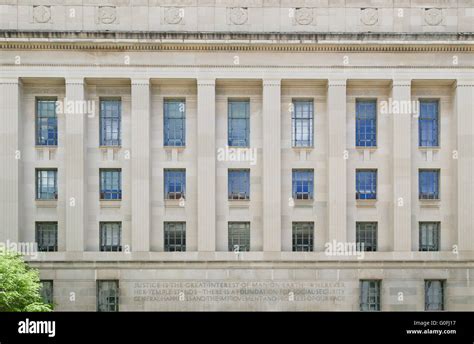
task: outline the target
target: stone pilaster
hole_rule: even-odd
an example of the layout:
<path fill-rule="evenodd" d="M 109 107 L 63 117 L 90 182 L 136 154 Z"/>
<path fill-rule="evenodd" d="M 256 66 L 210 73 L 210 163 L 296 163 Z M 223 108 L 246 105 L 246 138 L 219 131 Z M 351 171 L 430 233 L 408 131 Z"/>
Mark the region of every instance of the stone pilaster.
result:
<path fill-rule="evenodd" d="M 474 80 L 457 80 L 456 91 L 456 105 L 457 129 L 457 192 L 458 202 L 457 206 L 458 212 L 457 216 L 458 240 L 458 247 L 460 251 L 470 251 L 474 250 Z"/>
<path fill-rule="evenodd" d="M 150 84 L 149 79 L 131 79 L 131 110 L 132 114 L 131 143 L 131 178 L 132 182 L 131 189 L 131 198 L 132 218 L 131 225 L 132 251 L 141 252 L 146 252 L 150 250 L 150 180 L 151 176 L 150 147 Z"/>
<path fill-rule="evenodd" d="M 281 251 L 281 147 L 281 80 L 277 79 L 265 79 L 263 82 L 263 247 L 264 251 L 273 252 Z"/>
<path fill-rule="evenodd" d="M 393 126 L 393 229 L 394 251 L 411 251 L 411 176 L 411 129 L 412 113 L 391 113 Z M 411 80 L 400 80 L 396 79 L 392 81 L 391 99 L 393 104 L 398 104 L 399 109 L 410 108 L 407 106 L 402 106 L 402 104 L 411 104 Z"/>
<path fill-rule="evenodd" d="M 347 238 L 347 176 L 346 165 L 347 159 L 345 151 L 346 151 L 346 79 L 333 79 L 328 80 L 327 101 L 328 131 L 328 221 L 329 225 L 328 242 L 335 240 L 339 242 L 345 242 Z"/>
<path fill-rule="evenodd" d="M 198 251 L 205 252 L 213 252 L 216 248 L 216 200 L 215 196 L 216 188 L 216 163 L 215 116 L 215 79 L 199 79 L 197 82 L 197 138 L 198 149 L 197 164 L 198 222 Z"/>
<path fill-rule="evenodd" d="M 21 94 L 21 81 L 17 78 L 1 78 L 0 81 L 0 242 L 4 243 L 8 240 L 11 242 L 17 242 L 20 238 L 21 216 L 20 211 L 21 189 L 21 166 L 22 150 L 21 148 L 22 116 L 20 104 Z"/>

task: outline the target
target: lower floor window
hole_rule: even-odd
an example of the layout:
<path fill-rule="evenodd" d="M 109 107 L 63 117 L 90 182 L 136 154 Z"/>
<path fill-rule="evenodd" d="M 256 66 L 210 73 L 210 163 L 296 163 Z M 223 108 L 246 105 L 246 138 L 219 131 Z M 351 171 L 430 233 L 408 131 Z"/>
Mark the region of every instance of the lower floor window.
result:
<path fill-rule="evenodd" d="M 440 280 L 425 280 L 425 310 L 444 310 L 444 281 Z"/>
<path fill-rule="evenodd" d="M 101 280 L 97 282 L 97 310 L 100 312 L 115 312 L 119 310 L 119 286 L 118 281 L 114 280 Z"/>
<path fill-rule="evenodd" d="M 314 226 L 312 222 L 294 222 L 292 230 L 292 251 L 313 251 Z"/>
<path fill-rule="evenodd" d="M 186 251 L 186 226 L 185 222 L 165 222 L 164 227 L 164 247 L 165 251 L 170 251 L 168 252 L 177 251 Z"/>
<path fill-rule="evenodd" d="M 40 283 L 41 286 L 40 290 L 40 294 L 44 303 L 53 305 L 53 281 L 51 280 L 41 280 Z"/>
<path fill-rule="evenodd" d="M 378 280 L 360 280 L 360 311 L 380 311 L 380 286 L 381 282 Z"/>
<path fill-rule="evenodd" d="M 250 251 L 250 222 L 229 222 L 228 227 L 228 250 L 236 252 L 246 251 Z"/>

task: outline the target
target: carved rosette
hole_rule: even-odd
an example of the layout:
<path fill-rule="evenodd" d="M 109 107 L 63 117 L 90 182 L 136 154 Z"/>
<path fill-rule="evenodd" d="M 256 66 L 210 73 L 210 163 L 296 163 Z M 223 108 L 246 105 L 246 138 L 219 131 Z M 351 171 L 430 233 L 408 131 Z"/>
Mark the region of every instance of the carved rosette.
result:
<path fill-rule="evenodd" d="M 178 24 L 182 22 L 184 17 L 184 8 L 178 7 L 166 7 L 164 11 L 164 19 L 165 23 L 173 25 Z"/>
<path fill-rule="evenodd" d="M 296 24 L 301 25 L 310 25 L 314 20 L 313 9 L 311 8 L 296 8 L 295 11 L 295 20 Z"/>
<path fill-rule="evenodd" d="M 424 11 L 424 17 L 425 23 L 431 26 L 436 26 L 442 23 L 443 19 L 443 14 L 441 9 L 435 8 L 429 8 Z"/>
<path fill-rule="evenodd" d="M 244 7 L 234 7 L 229 9 L 229 20 L 231 24 L 238 25 L 242 25 L 248 22 L 248 8 Z"/>
<path fill-rule="evenodd" d="M 51 21 L 51 6 L 39 5 L 37 6 L 33 6 L 33 21 L 36 23 L 47 23 Z"/>
<path fill-rule="evenodd" d="M 361 9 L 361 16 L 360 18 L 362 23 L 367 26 L 373 26 L 377 24 L 378 22 L 379 16 L 378 9 L 374 8 L 365 8 Z"/>
<path fill-rule="evenodd" d="M 117 11 L 115 6 L 101 6 L 99 7 L 98 16 L 98 20 L 100 24 L 107 24 L 105 25 L 116 23 L 117 19 Z"/>

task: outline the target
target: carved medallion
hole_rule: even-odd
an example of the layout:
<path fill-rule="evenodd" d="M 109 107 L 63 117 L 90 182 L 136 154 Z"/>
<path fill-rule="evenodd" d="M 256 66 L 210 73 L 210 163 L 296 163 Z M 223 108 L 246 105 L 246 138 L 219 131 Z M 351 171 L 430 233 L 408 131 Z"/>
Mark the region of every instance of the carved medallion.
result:
<path fill-rule="evenodd" d="M 296 8 L 295 11 L 295 21 L 300 25 L 308 25 L 312 23 L 314 18 L 313 17 L 313 12 L 312 8 Z"/>
<path fill-rule="evenodd" d="M 33 16 L 34 22 L 39 23 L 48 23 L 51 19 L 51 10 L 50 6 L 38 5 L 40 6 L 34 6 L 33 9 Z"/>
<path fill-rule="evenodd" d="M 372 26 L 378 23 L 378 19 L 379 17 L 378 13 L 378 9 L 374 8 L 365 8 L 361 10 L 361 22 L 365 25 Z"/>
<path fill-rule="evenodd" d="M 230 8 L 229 16 L 230 22 L 236 25 L 242 25 L 246 23 L 248 19 L 248 8 L 240 7 L 233 7 L 235 8 Z"/>
<path fill-rule="evenodd" d="M 168 24 L 177 24 L 181 22 L 184 16 L 184 8 L 174 7 L 167 7 L 169 8 L 165 8 L 164 17 L 165 22 Z"/>
<path fill-rule="evenodd" d="M 110 6 L 100 6 L 99 9 L 98 18 L 100 23 L 105 24 L 111 24 L 115 22 L 117 18 L 116 15 L 116 7 Z"/>
<path fill-rule="evenodd" d="M 442 22 L 443 18 L 442 10 L 437 8 L 429 8 L 431 9 L 426 9 L 424 13 L 424 19 L 427 24 L 431 26 L 436 26 L 440 24 Z"/>

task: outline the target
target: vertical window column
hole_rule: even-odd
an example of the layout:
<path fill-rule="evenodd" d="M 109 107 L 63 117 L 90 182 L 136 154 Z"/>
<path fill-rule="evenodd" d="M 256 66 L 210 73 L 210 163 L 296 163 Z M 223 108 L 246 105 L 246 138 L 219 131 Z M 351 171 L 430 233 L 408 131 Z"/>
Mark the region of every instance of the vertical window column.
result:
<path fill-rule="evenodd" d="M 347 237 L 347 212 L 346 205 L 347 201 L 346 162 L 344 158 L 344 152 L 346 149 L 346 80 L 343 79 L 339 80 L 328 80 L 327 101 L 329 147 L 328 184 L 328 217 L 329 225 L 328 242 L 335 240 L 339 242 L 345 242 Z"/>
<path fill-rule="evenodd" d="M 85 203 L 87 179 L 86 174 L 87 163 L 86 154 L 86 124 L 87 114 L 82 112 L 80 113 L 74 113 L 66 112 L 65 117 L 66 128 L 65 131 L 65 169 L 66 191 L 66 219 L 65 228 L 59 228 L 59 237 L 63 236 L 62 231 L 65 231 L 66 241 L 66 251 L 80 252 L 84 250 L 84 231 L 86 222 L 87 214 Z M 85 83 L 83 78 L 66 79 L 66 101 L 74 103 L 74 109 L 87 108 L 76 105 L 84 103 L 86 99 L 85 88 Z"/>
<path fill-rule="evenodd" d="M 132 149 L 131 160 L 131 178 L 132 182 L 131 189 L 132 219 L 131 227 L 132 233 L 131 238 L 133 251 L 146 252 L 150 250 L 150 182 L 151 173 L 150 150 L 150 83 L 148 79 L 133 79 L 131 82 L 131 107 L 132 111 L 131 144 Z"/>
<path fill-rule="evenodd" d="M 197 187 L 198 199 L 197 203 L 198 213 L 198 251 L 211 252 L 215 251 L 216 245 L 216 156 L 215 103 L 215 79 L 199 79 L 197 82 L 197 100 L 198 104 L 197 115 L 197 132 L 199 133 L 197 143 L 198 145 L 197 150 L 198 154 L 197 159 Z"/>
<path fill-rule="evenodd" d="M 265 79 L 263 82 L 263 179 L 263 247 L 264 251 L 281 251 L 281 147 L 281 80 L 277 79 Z"/>
<path fill-rule="evenodd" d="M 411 113 L 397 113 L 392 115 L 393 127 L 393 188 L 394 192 L 393 197 L 393 222 L 394 251 L 409 251 L 412 249 L 411 244 L 411 149 L 410 145 L 411 141 Z M 411 101 L 411 80 L 393 80 L 391 94 L 392 102 L 399 103 L 401 109 L 409 107 L 400 105 Z"/>
<path fill-rule="evenodd" d="M 8 240 L 15 242 L 19 241 L 19 228 L 21 227 L 20 206 L 20 187 L 22 184 L 20 169 L 21 171 L 21 159 L 18 159 L 17 152 L 21 152 L 21 143 L 22 121 L 20 108 L 21 88 L 21 81 L 17 78 L 0 78 L 0 107 L 2 114 L 0 117 L 0 177 L 0 218 L 0 241 L 5 242 Z"/>

